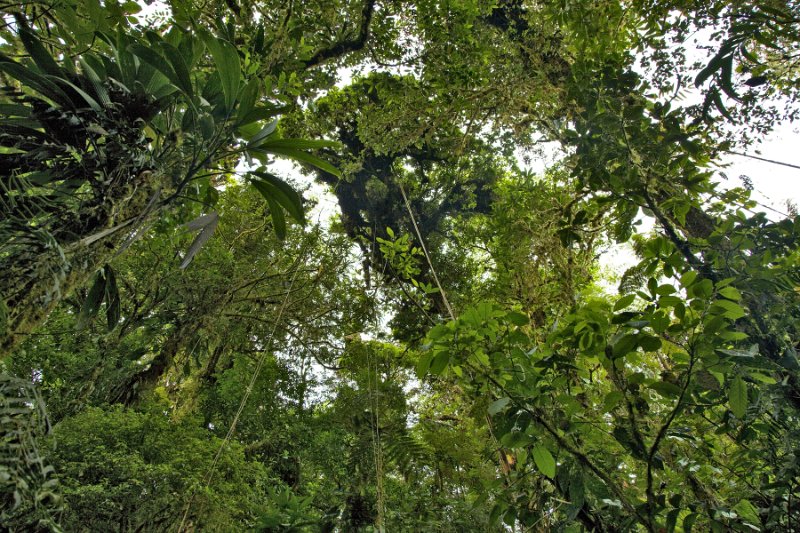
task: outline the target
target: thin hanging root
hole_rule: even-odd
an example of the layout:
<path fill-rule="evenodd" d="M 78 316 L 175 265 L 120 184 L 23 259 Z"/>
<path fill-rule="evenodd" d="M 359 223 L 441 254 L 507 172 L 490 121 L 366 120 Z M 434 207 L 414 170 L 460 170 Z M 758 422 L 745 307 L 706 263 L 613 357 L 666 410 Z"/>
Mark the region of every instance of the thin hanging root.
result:
<path fill-rule="evenodd" d="M 227 444 L 234 435 L 239 419 L 248 401 L 264 363 L 266 357 L 270 352 L 272 344 L 277 328 L 280 323 L 282 316 L 288 305 L 289 298 L 298 274 L 301 269 L 295 268 L 271 332 L 268 339 L 266 347 L 262 352 L 257 361 L 256 366 L 228 431 L 215 456 L 211 466 L 204 479 L 203 485 L 207 488 L 213 478 L 216 467 Z M 181 522 L 178 529 L 178 533 L 185 531 L 185 526 L 194 497 L 197 491 L 196 487 L 192 492 L 184 510 Z M 306 249 L 302 251 L 301 256 L 305 255 L 309 247 L 307 241 Z"/>
<path fill-rule="evenodd" d="M 440 282 L 435 269 L 432 263 L 426 246 L 423 239 L 411 207 L 407 196 L 401 183 L 400 185 L 400 190 L 404 200 L 406 208 L 410 216 L 418 239 L 434 278 L 434 280 L 439 290 L 446 308 L 450 316 L 451 320 L 455 320 L 455 315 L 447 297 L 445 291 Z"/>

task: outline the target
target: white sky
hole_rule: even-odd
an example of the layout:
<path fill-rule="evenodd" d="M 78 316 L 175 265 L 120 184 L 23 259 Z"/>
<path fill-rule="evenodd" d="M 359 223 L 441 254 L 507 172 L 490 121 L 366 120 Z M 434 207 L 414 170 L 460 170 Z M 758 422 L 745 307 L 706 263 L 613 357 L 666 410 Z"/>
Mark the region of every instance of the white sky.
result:
<path fill-rule="evenodd" d="M 752 198 L 783 213 L 787 213 L 786 200 L 800 205 L 800 169 L 790 168 L 736 155 L 730 155 L 724 160 L 732 166 L 722 170 L 733 181 L 738 181 L 739 175 L 746 175 L 752 180 L 754 189 Z M 745 152 L 753 155 L 800 166 L 800 133 L 796 124 L 782 124 L 763 141 L 761 146 L 750 149 Z"/>

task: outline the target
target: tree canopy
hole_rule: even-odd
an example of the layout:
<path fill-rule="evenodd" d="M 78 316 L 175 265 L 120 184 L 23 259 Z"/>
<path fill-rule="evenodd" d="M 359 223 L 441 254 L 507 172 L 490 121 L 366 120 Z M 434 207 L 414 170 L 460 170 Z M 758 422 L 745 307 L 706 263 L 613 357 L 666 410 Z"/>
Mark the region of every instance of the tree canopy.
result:
<path fill-rule="evenodd" d="M 206 1 L 39 0 L 0 7 L 0 482 L 0 525 L 11 531 L 646 531 L 800 531 L 800 359 L 800 220 L 794 206 L 766 215 L 751 197 L 755 175 L 737 187 L 720 181 L 725 154 L 756 150 L 761 137 L 797 116 L 800 6 L 793 0 L 743 2 L 458 0 Z M 633 266 L 610 274 L 598 258 L 610 248 L 630 249 Z"/>

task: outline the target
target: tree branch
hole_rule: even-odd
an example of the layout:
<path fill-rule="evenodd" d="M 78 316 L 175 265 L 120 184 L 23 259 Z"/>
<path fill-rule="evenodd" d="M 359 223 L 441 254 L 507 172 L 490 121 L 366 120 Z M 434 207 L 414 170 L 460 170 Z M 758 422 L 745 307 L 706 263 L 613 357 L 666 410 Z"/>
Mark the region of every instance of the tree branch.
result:
<path fill-rule="evenodd" d="M 361 17 L 361 23 L 358 35 L 356 38 L 337 42 L 326 48 L 319 50 L 309 59 L 305 63 L 305 68 L 312 68 L 320 65 L 332 59 L 340 57 L 349 53 L 358 51 L 364 48 L 369 37 L 369 28 L 374 11 L 376 0 L 365 0 L 362 10 Z"/>

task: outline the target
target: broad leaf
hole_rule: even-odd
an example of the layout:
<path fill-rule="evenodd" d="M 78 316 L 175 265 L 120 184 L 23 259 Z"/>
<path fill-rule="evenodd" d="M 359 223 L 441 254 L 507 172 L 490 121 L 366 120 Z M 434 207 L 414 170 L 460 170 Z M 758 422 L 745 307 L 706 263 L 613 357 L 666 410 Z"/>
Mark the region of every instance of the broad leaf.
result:
<path fill-rule="evenodd" d="M 740 376 L 738 376 L 731 381 L 729 388 L 729 405 L 731 410 L 736 417 L 740 419 L 744 418 L 748 404 L 747 387 L 745 383 Z"/>
<path fill-rule="evenodd" d="M 536 465 L 540 472 L 549 478 L 554 479 L 556 474 L 556 462 L 549 450 L 544 445 L 536 445 L 533 450 L 533 457 Z"/>
<path fill-rule="evenodd" d="M 489 415 L 493 416 L 499 412 L 509 404 L 511 398 L 505 397 L 494 401 L 489 405 L 488 410 Z"/>

